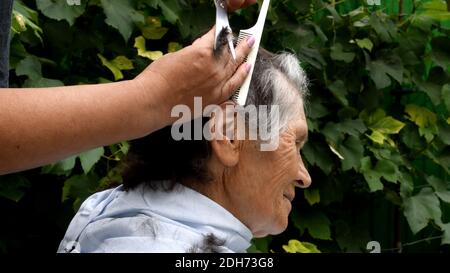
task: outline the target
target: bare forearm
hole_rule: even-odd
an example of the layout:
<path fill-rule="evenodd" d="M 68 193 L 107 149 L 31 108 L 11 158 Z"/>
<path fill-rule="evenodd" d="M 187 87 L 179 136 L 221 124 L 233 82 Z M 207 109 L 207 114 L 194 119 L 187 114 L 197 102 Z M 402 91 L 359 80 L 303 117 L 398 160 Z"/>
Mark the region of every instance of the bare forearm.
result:
<path fill-rule="evenodd" d="M 237 62 L 232 59 L 229 52 L 223 53 L 218 60 L 213 53 L 214 28 L 193 44 L 175 53 L 168 54 L 154 62 L 133 80 L 110 84 L 34 89 L 0 89 L 0 175 L 40 166 L 57 161 L 92 148 L 142 137 L 171 123 L 170 111 L 173 106 L 181 104 L 193 107 L 193 97 L 202 96 L 204 104 L 220 103 L 228 99 L 240 86 L 249 72 L 249 67 L 242 63 L 251 50 L 254 40 L 250 39 L 245 43 L 240 43 L 236 49 Z"/>
<path fill-rule="evenodd" d="M 158 116 L 158 105 L 153 105 L 146 94 L 132 80 L 109 84 L 37 89 L 6 89 L 0 90 L 0 175 L 5 173 L 18 171 L 39 166 L 53 162 L 95 147 L 112 144 L 121 141 L 141 137 L 165 125 L 163 120 Z M 155 88 L 160 88 L 155 82 Z"/>

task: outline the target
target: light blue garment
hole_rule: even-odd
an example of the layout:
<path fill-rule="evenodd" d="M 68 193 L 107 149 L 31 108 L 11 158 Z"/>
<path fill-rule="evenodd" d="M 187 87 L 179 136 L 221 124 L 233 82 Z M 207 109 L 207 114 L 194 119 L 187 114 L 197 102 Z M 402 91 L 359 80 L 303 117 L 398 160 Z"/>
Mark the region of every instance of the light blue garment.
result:
<path fill-rule="evenodd" d="M 150 189 L 142 185 L 133 190 L 124 191 L 122 186 L 94 194 L 84 202 L 72 221 L 59 247 L 58 252 L 92 252 L 97 253 L 126 252 L 200 252 L 211 251 L 204 248 L 205 238 L 212 234 L 216 238 L 223 240 L 223 244 L 213 250 L 219 252 L 245 252 L 250 245 L 252 234 L 249 229 L 229 212 L 211 199 L 187 187 L 177 184 L 173 190 L 167 191 Z"/>

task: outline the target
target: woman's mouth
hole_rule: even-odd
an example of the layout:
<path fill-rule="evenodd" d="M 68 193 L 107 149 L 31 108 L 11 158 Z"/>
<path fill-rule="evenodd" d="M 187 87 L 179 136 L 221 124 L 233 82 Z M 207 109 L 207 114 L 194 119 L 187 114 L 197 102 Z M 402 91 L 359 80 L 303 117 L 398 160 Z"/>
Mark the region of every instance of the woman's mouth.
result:
<path fill-rule="evenodd" d="M 295 197 L 295 194 L 284 193 L 283 196 L 285 198 L 291 202 L 292 202 Z"/>

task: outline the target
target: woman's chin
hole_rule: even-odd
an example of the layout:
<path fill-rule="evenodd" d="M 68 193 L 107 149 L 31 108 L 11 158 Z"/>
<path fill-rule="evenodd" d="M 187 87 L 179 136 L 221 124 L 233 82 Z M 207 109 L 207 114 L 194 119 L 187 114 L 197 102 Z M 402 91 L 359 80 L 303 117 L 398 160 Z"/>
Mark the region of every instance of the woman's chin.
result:
<path fill-rule="evenodd" d="M 266 229 L 267 230 L 262 230 L 255 233 L 253 233 L 253 237 L 256 238 L 261 238 L 265 237 L 269 235 L 277 235 L 283 232 L 287 229 L 288 224 L 288 220 L 286 216 L 284 219 L 278 219 L 276 227 L 275 225 L 271 227 Z"/>

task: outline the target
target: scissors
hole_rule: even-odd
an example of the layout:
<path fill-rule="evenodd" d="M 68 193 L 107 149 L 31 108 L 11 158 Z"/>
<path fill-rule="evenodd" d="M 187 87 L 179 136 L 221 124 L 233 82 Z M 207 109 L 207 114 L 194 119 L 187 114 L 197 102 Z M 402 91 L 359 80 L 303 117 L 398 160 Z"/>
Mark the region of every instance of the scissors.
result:
<path fill-rule="evenodd" d="M 230 28 L 227 12 L 227 5 L 225 0 L 214 0 L 216 8 L 216 21 L 215 42 L 214 47 L 215 51 L 219 46 L 218 42 L 219 43 L 218 39 L 220 34 L 222 31 L 226 31 L 227 35 L 227 40 L 229 48 L 234 60 L 236 60 L 236 54 L 233 42 L 233 38 L 232 31 L 231 26 Z"/>
<path fill-rule="evenodd" d="M 235 102 L 242 106 L 245 105 L 256 60 L 259 48 L 270 3 L 270 0 L 264 0 L 261 8 L 257 22 L 252 28 L 244 30 L 240 30 L 237 44 L 252 36 L 255 38 L 255 43 L 250 53 L 244 61 L 245 62 L 251 64 L 251 70 L 243 84 L 232 97 Z M 227 5 L 225 0 L 214 0 L 216 8 L 216 24 L 214 48 L 216 50 L 219 46 L 219 36 L 221 32 L 225 30 L 227 33 L 227 42 L 234 60 L 236 60 L 236 53 L 233 41 L 233 33 L 229 23 L 227 12 Z"/>

